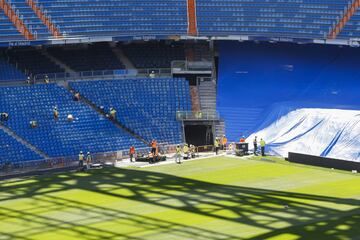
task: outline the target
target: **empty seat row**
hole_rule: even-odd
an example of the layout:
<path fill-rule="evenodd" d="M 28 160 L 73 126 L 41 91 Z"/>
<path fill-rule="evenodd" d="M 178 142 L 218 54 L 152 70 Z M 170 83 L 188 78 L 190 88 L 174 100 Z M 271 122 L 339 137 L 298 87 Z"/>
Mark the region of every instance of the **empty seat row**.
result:
<path fill-rule="evenodd" d="M 69 91 L 64 88 L 54 84 L 41 84 L 28 86 L 0 87 L 0 111 L 8 112 L 10 116 L 5 125 L 17 134 L 51 157 L 69 156 L 73 156 L 79 153 L 79 151 L 88 151 L 97 153 L 104 152 L 110 152 L 128 149 L 129 145 L 134 145 L 138 148 L 146 147 L 143 143 L 132 136 L 123 130 L 118 128 L 110 121 L 95 111 L 87 105 L 81 102 L 74 101 L 73 96 Z M 58 109 L 59 113 L 59 120 L 54 120 L 52 111 L 55 105 Z M 31 128 L 29 123 L 33 120 L 38 122 L 38 128 Z M 71 122 L 66 119 L 69 114 L 74 115 L 74 121 Z"/>
<path fill-rule="evenodd" d="M 256 0 L 197 0 L 197 20 L 199 35 L 255 35 L 259 36 L 313 38 L 326 38 L 330 31 L 342 16 L 345 9 L 351 1 L 345 0 L 336 1 L 332 0 L 319 1 L 307 0 L 299 0 L 295 1 L 289 0 L 270 0 L 266 1 Z"/>
<path fill-rule="evenodd" d="M 182 142 L 182 135 L 181 124 L 176 119 L 176 111 L 191 111 L 191 104 L 189 83 L 184 79 L 163 78 L 149 79 L 144 79 L 132 79 L 120 80 L 98 81 L 72 82 L 70 86 L 78 91 L 85 97 L 94 103 L 98 106 L 103 106 L 106 110 L 113 106 L 117 111 L 117 119 L 125 126 L 144 138 L 145 140 L 150 141 L 155 138 L 160 143 L 176 144 Z"/>
<path fill-rule="evenodd" d="M 16 139 L 9 135 L 1 129 L 0 130 L 0 168 L 4 166 L 6 164 L 16 164 L 20 163 L 24 161 L 39 160 L 43 159 L 42 157 L 21 143 L 16 140 Z"/>

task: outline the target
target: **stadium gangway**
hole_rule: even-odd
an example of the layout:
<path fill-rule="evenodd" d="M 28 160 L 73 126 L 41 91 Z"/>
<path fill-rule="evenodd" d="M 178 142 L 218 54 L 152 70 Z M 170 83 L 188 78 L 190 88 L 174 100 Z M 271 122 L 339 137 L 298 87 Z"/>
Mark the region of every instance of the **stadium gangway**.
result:
<path fill-rule="evenodd" d="M 65 72 L 57 73 L 48 73 L 38 74 L 34 76 L 34 83 L 40 83 L 44 81 L 46 75 L 48 76 L 51 82 L 55 82 L 71 80 L 102 80 L 100 79 L 106 80 L 128 78 L 141 77 L 145 77 L 149 76 L 151 72 L 155 73 L 156 77 L 168 77 L 172 75 L 170 69 L 159 69 L 154 68 L 150 69 L 131 69 L 109 70 L 85 71 L 78 72 L 72 73 L 63 73 Z M 21 79 L 21 81 L 25 81 L 25 79 Z"/>
<path fill-rule="evenodd" d="M 171 73 L 174 74 L 212 74 L 213 67 L 213 63 L 210 61 L 193 61 L 179 60 L 175 60 L 171 62 Z"/>
<path fill-rule="evenodd" d="M 180 121 L 218 121 L 220 120 L 220 116 L 219 113 L 215 112 L 198 111 L 194 112 L 181 111 L 177 111 L 176 115 L 176 119 Z"/>

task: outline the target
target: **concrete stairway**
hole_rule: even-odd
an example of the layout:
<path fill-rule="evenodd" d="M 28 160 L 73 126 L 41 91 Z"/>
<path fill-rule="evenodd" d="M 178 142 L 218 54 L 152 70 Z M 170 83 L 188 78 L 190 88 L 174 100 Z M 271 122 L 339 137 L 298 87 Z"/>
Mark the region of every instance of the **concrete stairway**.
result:
<path fill-rule="evenodd" d="M 226 135 L 225 130 L 225 122 L 222 120 L 220 120 L 215 126 L 215 133 L 217 137 L 223 137 L 221 136 Z"/>
<path fill-rule="evenodd" d="M 1 124 L 0 125 L 0 129 L 1 129 L 10 136 L 17 140 L 19 142 L 23 145 L 30 149 L 34 152 L 35 152 L 42 157 L 46 159 L 50 157 L 43 152 L 21 137 L 14 132 L 14 131 L 7 127 Z"/>
<path fill-rule="evenodd" d="M 216 83 L 212 81 L 200 81 L 198 88 L 200 101 L 201 107 L 201 109 L 203 112 L 214 113 L 216 112 Z"/>

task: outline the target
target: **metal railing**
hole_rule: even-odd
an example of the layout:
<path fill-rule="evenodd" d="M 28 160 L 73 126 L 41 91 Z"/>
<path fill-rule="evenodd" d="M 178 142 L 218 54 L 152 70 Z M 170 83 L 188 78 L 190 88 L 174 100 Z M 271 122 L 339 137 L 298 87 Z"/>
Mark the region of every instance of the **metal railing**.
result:
<path fill-rule="evenodd" d="M 194 112 L 190 111 L 177 111 L 176 114 L 176 119 L 181 121 L 188 120 L 220 120 L 220 116 L 219 113 L 215 112 L 210 112 L 198 111 Z"/>
<path fill-rule="evenodd" d="M 104 79 L 114 79 L 134 77 L 149 77 L 152 72 L 155 74 L 155 77 L 161 77 L 170 76 L 171 72 L 171 69 L 120 69 L 118 70 L 105 70 L 89 71 L 85 71 L 70 73 L 66 72 L 58 73 L 50 73 L 38 74 L 33 77 L 34 83 L 44 82 L 47 75 L 51 82 L 63 81 L 72 80 L 81 80 Z"/>
<path fill-rule="evenodd" d="M 194 72 L 205 71 L 212 71 L 213 69 L 213 63 L 210 61 L 193 61 L 179 60 L 175 60 L 171 62 L 171 71 L 172 73 L 191 72 L 196 71 Z"/>
<path fill-rule="evenodd" d="M 137 76 L 138 74 L 137 70 L 133 69 L 128 70 L 124 69 L 120 69 L 118 70 L 105 70 L 89 71 L 85 71 L 70 73 L 65 72 L 57 73 L 50 73 L 38 74 L 33 77 L 34 83 L 41 82 L 45 81 L 45 75 L 46 77 L 47 75 L 51 82 L 61 81 L 72 80 L 76 80 L 97 79 L 112 79 Z"/>
<path fill-rule="evenodd" d="M 6 161 L 0 161 L 0 176 L 13 175 L 13 174 L 30 172 L 46 170 L 50 170 L 71 167 L 76 167 L 78 164 L 78 154 L 73 156 L 67 156 L 27 161 L 16 162 Z M 129 149 L 116 151 L 100 153 L 91 153 L 92 157 L 93 163 L 100 163 L 108 165 L 114 165 L 117 161 L 121 161 L 129 157 L 128 153 Z M 163 154 L 170 154 L 174 153 L 177 145 L 164 143 L 158 143 L 159 152 Z M 150 147 L 136 149 L 136 152 L 139 154 L 147 155 L 150 151 Z"/>

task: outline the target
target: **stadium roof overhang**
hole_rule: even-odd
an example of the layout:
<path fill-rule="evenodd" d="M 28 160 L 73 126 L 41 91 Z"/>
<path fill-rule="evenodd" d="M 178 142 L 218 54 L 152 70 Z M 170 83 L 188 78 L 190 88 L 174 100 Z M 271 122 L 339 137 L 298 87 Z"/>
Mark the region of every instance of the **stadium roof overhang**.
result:
<path fill-rule="evenodd" d="M 174 41 L 183 40 L 222 41 L 256 41 L 279 42 L 289 42 L 301 44 L 322 44 L 341 45 L 345 45 L 353 47 L 360 47 L 360 39 L 355 38 L 349 39 L 318 39 L 302 38 L 280 37 L 254 36 L 237 35 L 217 36 L 191 36 L 183 35 L 185 36 L 172 35 L 168 36 L 164 35 L 145 35 L 143 36 L 95 36 L 91 37 L 81 36 L 71 36 L 65 37 L 61 39 L 50 39 L 27 41 L 28 40 L 12 41 L 0 41 L 0 47 L 32 46 L 45 45 L 61 45 L 72 44 L 91 43 L 95 42 L 130 41 L 142 41 L 165 40 L 176 40 Z"/>

